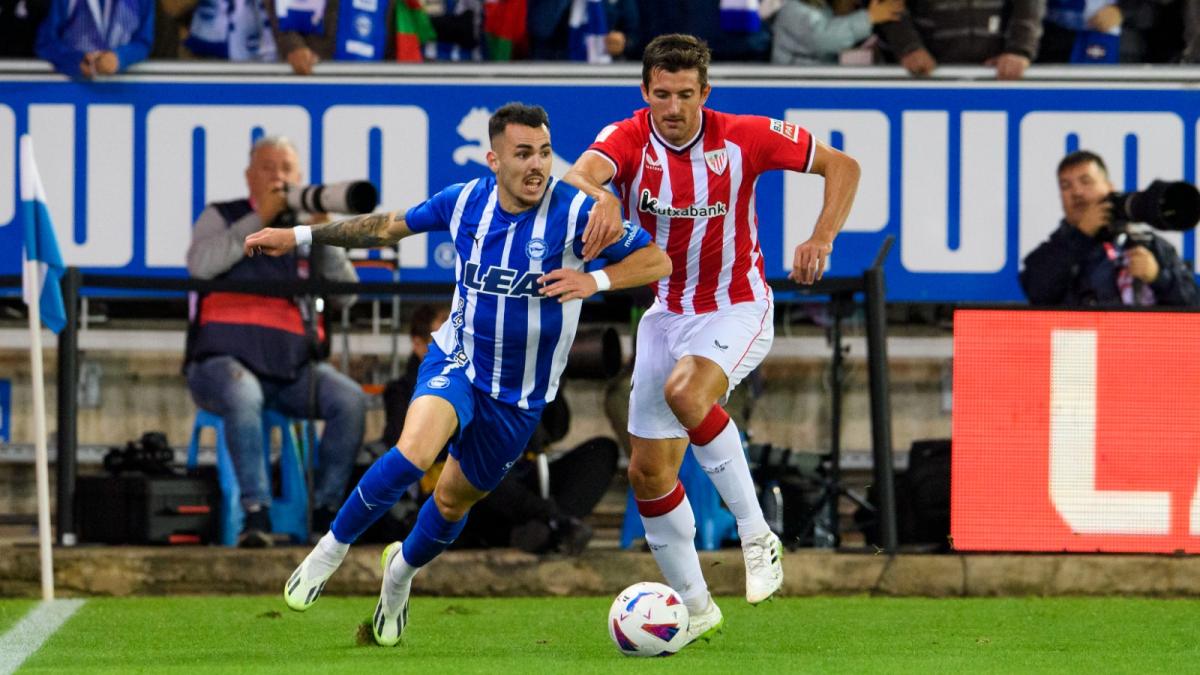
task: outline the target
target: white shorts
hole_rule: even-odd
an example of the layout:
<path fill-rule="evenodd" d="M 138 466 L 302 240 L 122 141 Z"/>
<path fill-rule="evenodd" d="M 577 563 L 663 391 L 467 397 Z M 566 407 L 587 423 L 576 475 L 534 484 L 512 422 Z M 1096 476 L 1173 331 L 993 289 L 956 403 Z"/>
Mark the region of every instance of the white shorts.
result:
<path fill-rule="evenodd" d="M 702 357 L 717 363 L 728 377 L 728 393 L 766 357 L 773 341 L 773 301 L 769 298 L 760 302 L 739 303 L 713 312 L 696 315 L 683 315 L 670 312 L 657 300 L 639 322 L 630 404 L 628 430 L 632 435 L 649 439 L 684 438 L 688 432 L 677 419 L 665 400 L 664 387 L 677 362 L 686 355 Z"/>

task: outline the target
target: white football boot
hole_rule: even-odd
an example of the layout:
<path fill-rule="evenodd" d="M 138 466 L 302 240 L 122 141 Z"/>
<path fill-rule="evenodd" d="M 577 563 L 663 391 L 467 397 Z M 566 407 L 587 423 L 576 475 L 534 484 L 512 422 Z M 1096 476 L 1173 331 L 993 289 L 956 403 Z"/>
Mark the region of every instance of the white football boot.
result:
<path fill-rule="evenodd" d="M 689 612 L 688 637 L 688 645 L 699 640 L 707 642 L 723 629 L 723 616 L 721 611 L 710 595 L 707 606 L 702 612 Z"/>
<path fill-rule="evenodd" d="M 397 541 L 389 545 L 384 551 L 382 557 L 383 578 L 380 597 L 373 618 L 372 625 L 373 635 L 376 643 L 382 646 L 393 646 L 399 643 L 408 621 L 409 598 L 411 589 L 411 580 L 399 585 L 392 584 L 389 580 L 389 566 L 402 549 L 402 542 Z"/>
<path fill-rule="evenodd" d="M 321 542 L 317 545 L 291 575 L 285 585 L 284 594 L 286 604 L 294 611 L 304 611 L 313 605 L 320 596 L 328 580 L 341 564 L 348 546 L 340 545 L 340 555 L 326 550 Z"/>
<path fill-rule="evenodd" d="M 783 572 L 782 563 L 783 547 L 779 538 L 771 530 L 761 535 L 742 542 L 746 571 L 746 600 L 752 604 L 757 604 L 769 598 L 781 587 L 783 580 Z"/>

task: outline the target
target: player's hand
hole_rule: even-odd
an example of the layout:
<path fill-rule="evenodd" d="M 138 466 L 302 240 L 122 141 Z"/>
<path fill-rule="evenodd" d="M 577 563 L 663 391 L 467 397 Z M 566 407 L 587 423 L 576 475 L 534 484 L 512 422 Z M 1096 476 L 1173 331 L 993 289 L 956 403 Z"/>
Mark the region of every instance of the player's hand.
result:
<path fill-rule="evenodd" d="M 578 299 L 582 300 L 596 293 L 598 289 L 595 278 L 591 274 L 564 268 L 560 268 L 551 271 L 540 277 L 537 282 L 543 286 L 539 291 L 542 296 L 557 298 L 560 303 Z"/>
<path fill-rule="evenodd" d="M 316 53 L 307 47 L 300 47 L 290 52 L 287 56 L 287 60 L 291 66 L 295 74 L 300 75 L 311 75 L 314 67 L 320 60 Z"/>
<path fill-rule="evenodd" d="M 1010 53 L 1003 53 L 993 59 L 988 60 L 987 65 L 995 65 L 998 80 L 1017 80 L 1022 78 L 1023 74 L 1030 64 L 1030 60 L 1026 57 L 1018 54 Z"/>
<path fill-rule="evenodd" d="M 911 74 L 915 76 L 921 77 L 929 75 L 937 66 L 937 62 L 925 48 L 920 48 L 907 54 L 900 59 L 901 65 Z"/>
<path fill-rule="evenodd" d="M 244 253 L 249 257 L 259 254 L 263 254 L 277 257 L 285 254 L 296 248 L 296 236 L 292 229 L 278 228 L 267 228 L 251 234 L 244 240 Z"/>
<path fill-rule="evenodd" d="M 793 267 L 788 278 L 801 284 L 809 285 L 821 279 L 826 265 L 826 260 L 832 250 L 832 243 L 811 238 L 796 248 L 794 256 Z"/>
<path fill-rule="evenodd" d="M 1157 280 L 1160 272 L 1160 267 L 1156 258 L 1150 250 L 1140 245 L 1135 245 L 1128 248 L 1125 253 L 1129 272 L 1135 278 L 1147 283 L 1152 283 Z"/>
<path fill-rule="evenodd" d="M 583 260 L 588 261 L 593 260 L 608 246 L 620 239 L 624 231 L 624 225 L 621 214 L 621 205 L 616 196 L 606 192 L 589 213 L 588 222 L 582 235 L 583 247 Z"/>

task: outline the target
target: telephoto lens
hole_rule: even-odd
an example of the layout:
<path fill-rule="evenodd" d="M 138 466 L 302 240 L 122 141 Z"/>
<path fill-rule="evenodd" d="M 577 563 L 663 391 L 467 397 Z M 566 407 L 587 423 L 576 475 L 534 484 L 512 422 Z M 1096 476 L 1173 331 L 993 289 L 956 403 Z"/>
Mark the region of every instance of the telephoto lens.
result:
<path fill-rule="evenodd" d="M 288 186 L 286 198 L 288 207 L 295 211 L 311 213 L 333 213 L 356 214 L 369 213 L 374 210 L 378 203 L 378 193 L 374 185 L 368 181 L 348 181 L 322 185 Z"/>

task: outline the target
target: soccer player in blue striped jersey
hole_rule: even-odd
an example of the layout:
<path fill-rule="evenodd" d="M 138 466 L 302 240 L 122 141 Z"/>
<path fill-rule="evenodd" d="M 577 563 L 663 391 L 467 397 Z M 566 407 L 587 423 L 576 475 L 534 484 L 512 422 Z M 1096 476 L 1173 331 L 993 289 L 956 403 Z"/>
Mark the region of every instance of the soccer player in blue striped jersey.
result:
<path fill-rule="evenodd" d="M 554 398 L 579 318 L 581 300 L 599 291 L 645 285 L 671 273 L 671 261 L 642 228 L 627 223 L 608 229 L 586 230 L 593 201 L 574 187 L 550 178 L 551 150 L 547 115 L 542 108 L 511 102 L 491 116 L 489 165 L 495 175 L 448 187 L 425 202 L 404 212 L 365 215 L 309 228 L 262 230 L 246 238 L 246 252 L 279 255 L 307 242 L 353 247 L 386 246 L 416 232 L 449 230 L 456 250 L 456 285 L 451 316 L 437 331 L 419 371 L 417 384 L 398 444 L 373 464 L 341 508 L 330 529 L 285 584 L 284 596 L 291 609 L 304 610 L 313 604 L 354 540 L 430 468 L 440 450 L 449 442 L 450 454 L 431 498 L 423 505 L 412 533 L 384 549 L 382 593 L 371 625 L 376 642 L 384 646 L 398 643 L 407 622 L 408 597 L 414 575 L 457 538 L 470 507 L 496 486 L 524 449 L 538 423 L 544 404 Z M 597 255 L 610 263 L 601 270 L 584 272 L 585 260 Z"/>

